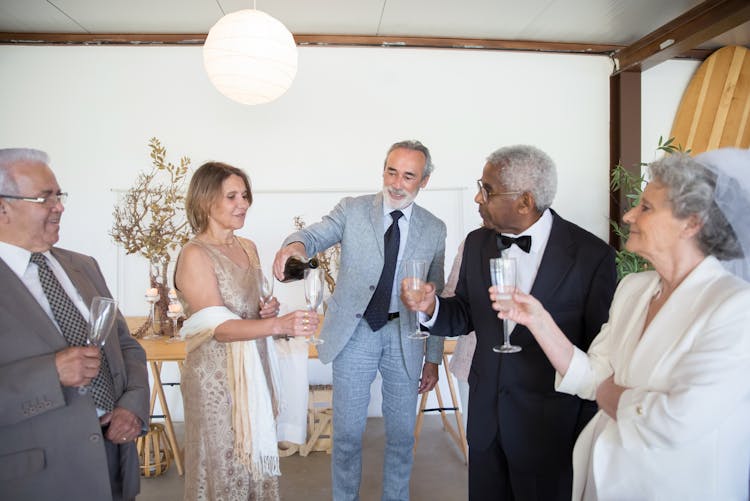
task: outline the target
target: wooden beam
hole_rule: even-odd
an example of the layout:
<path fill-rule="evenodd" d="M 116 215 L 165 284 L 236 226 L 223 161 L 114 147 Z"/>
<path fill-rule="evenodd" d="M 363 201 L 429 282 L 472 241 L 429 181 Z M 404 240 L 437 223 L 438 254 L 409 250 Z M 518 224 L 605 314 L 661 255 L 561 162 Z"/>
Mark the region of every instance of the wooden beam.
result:
<path fill-rule="evenodd" d="M 610 77 L 610 172 L 615 165 L 619 164 L 632 173 L 640 177 L 641 147 L 641 73 L 637 71 L 620 73 Z M 610 220 L 621 223 L 622 217 L 629 204 L 624 194 L 620 192 L 610 193 Z M 617 249 L 621 248 L 622 243 L 610 227 L 610 244 Z"/>
<path fill-rule="evenodd" d="M 361 46 L 384 47 L 427 48 L 470 49 L 481 50 L 508 50 L 609 55 L 623 46 L 616 45 L 508 40 L 460 38 L 345 35 L 307 34 L 297 34 L 293 36 L 298 46 Z M 0 33 L 0 44 L 47 45 L 202 45 L 207 35 L 203 33 L 185 34 L 161 34 L 155 33 L 123 34 L 103 33 L 99 34 L 63 33 Z"/>
<path fill-rule="evenodd" d="M 614 56 L 616 67 L 614 74 L 626 71 L 645 70 L 671 58 L 677 57 L 711 39 L 750 20 L 750 0 L 707 0 L 632 44 L 615 52 Z"/>

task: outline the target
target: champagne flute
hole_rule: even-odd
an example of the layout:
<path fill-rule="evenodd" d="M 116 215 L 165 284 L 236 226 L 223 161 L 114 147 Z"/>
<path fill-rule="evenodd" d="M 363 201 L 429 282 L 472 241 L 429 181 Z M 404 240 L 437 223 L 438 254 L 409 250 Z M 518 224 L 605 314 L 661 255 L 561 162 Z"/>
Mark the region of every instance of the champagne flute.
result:
<path fill-rule="evenodd" d="M 147 335 L 143 336 L 143 339 L 157 339 L 161 337 L 157 333 L 155 326 L 156 319 L 155 310 L 155 304 L 159 301 L 161 296 L 158 294 L 158 290 L 155 288 L 150 288 L 145 295 L 145 299 L 150 306 L 149 317 L 148 321 L 151 328 L 151 333 Z"/>
<path fill-rule="evenodd" d="M 117 302 L 111 298 L 97 296 L 93 298 L 90 306 L 89 323 L 89 329 L 87 335 L 87 345 L 95 345 L 100 348 L 104 346 L 107 339 L 112 330 L 117 312 Z M 80 394 L 86 394 L 89 389 L 85 386 L 77 388 Z"/>
<path fill-rule="evenodd" d="M 183 313 L 182 306 L 180 302 L 174 299 L 168 306 L 167 317 L 171 319 L 172 323 L 172 335 L 167 341 L 168 343 L 172 343 L 180 341 L 179 335 L 177 329 L 177 323 L 180 318 L 183 317 Z"/>
<path fill-rule="evenodd" d="M 304 270 L 304 286 L 307 309 L 313 314 L 317 315 L 317 310 L 321 303 L 323 298 L 323 269 L 319 268 L 309 268 Z M 318 338 L 313 333 L 307 340 L 308 344 L 317 345 L 322 344 L 324 341 Z"/>
<path fill-rule="evenodd" d="M 508 311 L 512 306 L 512 295 L 516 288 L 517 272 L 516 258 L 501 258 L 490 259 L 490 275 L 492 283 L 497 289 L 498 299 L 502 311 Z M 519 346 L 510 344 L 510 334 L 508 326 L 508 319 L 503 320 L 503 344 L 499 346 L 494 346 L 493 351 L 500 353 L 517 353 L 523 349 Z"/>
<path fill-rule="evenodd" d="M 427 262 L 423 260 L 405 260 L 403 266 L 403 276 L 406 281 L 406 289 L 404 292 L 408 299 L 415 302 L 421 302 L 424 296 L 423 285 L 425 284 L 427 273 Z M 406 336 L 411 339 L 424 339 L 428 337 L 429 333 L 421 330 L 421 326 L 419 320 L 418 312 L 414 312 L 415 320 L 415 329 Z"/>
<path fill-rule="evenodd" d="M 259 269 L 258 271 L 260 284 L 261 300 L 264 306 L 265 305 L 272 300 L 275 280 L 274 279 L 273 274 L 268 275 L 264 273 Z"/>

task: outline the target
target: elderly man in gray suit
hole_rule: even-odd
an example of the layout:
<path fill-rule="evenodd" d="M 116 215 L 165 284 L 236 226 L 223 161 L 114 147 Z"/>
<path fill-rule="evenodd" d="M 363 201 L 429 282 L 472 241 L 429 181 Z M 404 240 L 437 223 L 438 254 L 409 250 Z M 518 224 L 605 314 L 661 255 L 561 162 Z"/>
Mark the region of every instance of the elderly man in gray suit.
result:
<path fill-rule="evenodd" d="M 61 192 L 45 152 L 26 149 L 1 149 L 0 155 L 0 364 L 0 500 L 35 500 L 50 499 L 85 500 L 134 499 L 139 491 L 139 464 L 134 439 L 141 434 L 148 419 L 148 381 L 144 351 L 130 335 L 124 319 L 120 313 L 103 349 L 86 345 L 88 306 L 94 296 L 111 297 L 96 261 L 90 257 L 55 247 L 66 194 Z"/>
<path fill-rule="evenodd" d="M 418 141 L 402 141 L 392 145 L 387 153 L 383 171 L 383 188 L 381 193 L 353 198 L 345 198 L 321 221 L 291 235 L 285 240 L 274 261 L 274 274 L 281 279 L 285 262 L 291 256 L 308 257 L 341 242 L 341 261 L 335 291 L 328 301 L 326 315 L 321 331 L 322 344 L 318 348 L 320 360 L 325 363 L 333 362 L 333 458 L 332 463 L 333 497 L 335 501 L 357 500 L 361 477 L 361 445 L 370 397 L 370 386 L 379 370 L 383 381 L 383 412 L 386 434 L 382 500 L 408 500 L 417 395 L 433 388 L 437 381 L 437 364 L 441 361 L 443 344 L 441 339 L 431 337 L 425 342 L 408 338 L 409 332 L 414 330 L 414 319 L 402 305 L 396 288 L 401 279 L 401 260 L 418 259 L 428 262 L 428 279 L 442 287 L 444 279 L 444 256 L 446 229 L 444 223 L 429 212 L 413 203 L 420 189 L 426 186 L 433 168 L 429 150 Z"/>

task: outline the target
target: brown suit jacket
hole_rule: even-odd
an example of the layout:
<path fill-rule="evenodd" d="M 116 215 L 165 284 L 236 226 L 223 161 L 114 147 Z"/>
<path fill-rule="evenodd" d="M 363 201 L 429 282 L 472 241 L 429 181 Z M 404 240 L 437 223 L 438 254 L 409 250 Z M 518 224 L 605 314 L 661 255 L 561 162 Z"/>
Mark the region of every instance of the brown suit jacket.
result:
<path fill-rule="evenodd" d="M 55 353 L 67 347 L 66 341 L 25 286 L 0 258 L 0 401 L 0 500 L 53 499 L 102 500 L 111 499 L 110 477 L 104 441 L 93 400 L 87 395 L 80 395 L 76 388 L 61 387 L 54 360 Z M 113 331 L 104 347 L 114 382 L 116 405 L 131 411 L 148 424 L 149 394 L 145 354 L 135 339 L 131 337 L 124 318 L 119 313 Z M 94 295 L 112 297 L 96 262 L 92 257 L 53 247 L 52 253 L 62 266 L 85 302 L 89 304 Z M 137 454 L 134 442 L 119 447 L 118 455 L 123 498 L 133 498 L 139 492 L 139 475 Z"/>

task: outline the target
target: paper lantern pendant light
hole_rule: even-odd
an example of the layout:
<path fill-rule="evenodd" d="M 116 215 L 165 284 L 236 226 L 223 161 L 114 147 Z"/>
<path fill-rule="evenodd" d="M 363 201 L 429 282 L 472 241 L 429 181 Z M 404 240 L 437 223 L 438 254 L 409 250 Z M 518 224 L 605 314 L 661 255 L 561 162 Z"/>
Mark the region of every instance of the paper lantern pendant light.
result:
<path fill-rule="evenodd" d="M 281 22 L 263 12 L 252 9 L 245 9 L 225 15 L 210 29 L 203 48 L 204 66 L 210 80 L 220 93 L 233 100 L 245 104 L 253 105 L 272 101 L 284 94 L 291 85 L 297 70 L 297 48 L 292 35 Z"/>

